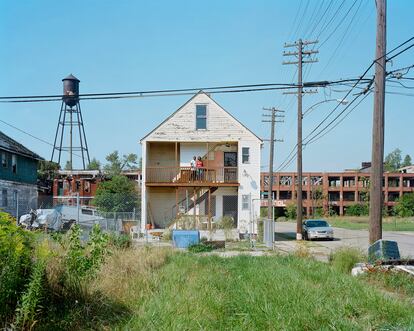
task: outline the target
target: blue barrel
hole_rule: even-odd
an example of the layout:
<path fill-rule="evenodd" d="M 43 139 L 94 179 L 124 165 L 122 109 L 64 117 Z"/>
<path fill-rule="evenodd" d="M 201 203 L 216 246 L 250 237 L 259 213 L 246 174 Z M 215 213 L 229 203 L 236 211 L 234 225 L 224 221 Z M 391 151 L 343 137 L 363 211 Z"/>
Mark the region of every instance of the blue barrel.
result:
<path fill-rule="evenodd" d="M 174 247 L 181 248 L 187 248 L 191 245 L 198 244 L 200 241 L 200 235 L 199 231 L 195 230 L 173 230 L 172 234 L 172 238 Z"/>

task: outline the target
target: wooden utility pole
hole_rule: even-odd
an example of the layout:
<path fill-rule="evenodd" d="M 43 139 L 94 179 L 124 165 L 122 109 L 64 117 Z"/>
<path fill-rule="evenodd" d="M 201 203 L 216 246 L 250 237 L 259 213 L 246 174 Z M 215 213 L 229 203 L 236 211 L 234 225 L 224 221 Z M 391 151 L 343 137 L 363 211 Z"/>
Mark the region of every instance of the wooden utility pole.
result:
<path fill-rule="evenodd" d="M 297 204 L 297 215 L 296 238 L 298 240 L 302 240 L 302 221 L 303 217 L 302 188 L 302 121 L 303 117 L 302 106 L 302 99 L 303 93 L 316 93 L 313 91 L 303 91 L 302 72 L 303 64 L 317 62 L 317 59 L 303 60 L 303 55 L 311 56 L 311 55 L 319 52 L 316 50 L 304 50 L 304 46 L 317 43 L 319 41 L 303 41 L 300 39 L 293 44 L 285 44 L 285 47 L 296 47 L 298 48 L 297 52 L 284 52 L 283 56 L 297 56 L 298 60 L 297 61 L 283 62 L 283 64 L 298 64 L 298 89 L 297 93 L 298 97 L 297 124 L 297 181 L 298 181 L 296 194 Z"/>
<path fill-rule="evenodd" d="M 373 121 L 372 144 L 371 178 L 370 197 L 370 216 L 369 239 L 371 244 L 382 238 L 382 210 L 383 200 L 382 187 L 383 169 L 384 147 L 384 119 L 385 97 L 386 56 L 386 0 L 377 0 L 377 21 L 376 44 L 375 84 Z"/>
<path fill-rule="evenodd" d="M 273 107 L 271 108 L 263 108 L 263 110 L 270 111 L 270 115 L 266 114 L 262 115 L 266 117 L 271 117 L 271 120 L 264 120 L 261 122 L 270 122 L 271 124 L 270 144 L 269 167 L 269 172 L 268 195 L 268 219 L 272 220 L 274 219 L 273 208 L 273 196 L 272 192 L 273 184 L 273 173 L 274 151 L 274 141 L 280 142 L 284 141 L 275 139 L 275 123 L 283 122 L 283 120 L 276 121 L 276 117 L 284 117 L 284 115 L 276 115 L 276 112 L 285 112 L 277 109 Z"/>

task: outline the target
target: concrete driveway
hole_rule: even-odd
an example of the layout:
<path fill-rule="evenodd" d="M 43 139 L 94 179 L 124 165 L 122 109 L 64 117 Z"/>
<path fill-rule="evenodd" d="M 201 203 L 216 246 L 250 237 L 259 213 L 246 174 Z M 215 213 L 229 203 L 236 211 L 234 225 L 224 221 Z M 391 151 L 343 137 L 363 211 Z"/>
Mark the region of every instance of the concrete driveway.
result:
<path fill-rule="evenodd" d="M 368 230 L 353 230 L 338 228 L 334 228 L 335 241 L 321 241 L 321 240 L 309 242 L 306 245 L 315 256 L 321 255 L 321 259 L 324 259 L 334 250 L 344 246 L 350 246 L 359 248 L 366 252 L 368 248 Z M 276 222 L 275 224 L 276 240 L 275 247 L 283 251 L 291 251 L 297 249 L 296 241 L 294 240 L 295 236 L 296 223 L 290 222 Z M 401 256 L 414 258 L 414 232 L 384 231 L 383 234 L 383 239 L 392 240 L 397 242 Z"/>

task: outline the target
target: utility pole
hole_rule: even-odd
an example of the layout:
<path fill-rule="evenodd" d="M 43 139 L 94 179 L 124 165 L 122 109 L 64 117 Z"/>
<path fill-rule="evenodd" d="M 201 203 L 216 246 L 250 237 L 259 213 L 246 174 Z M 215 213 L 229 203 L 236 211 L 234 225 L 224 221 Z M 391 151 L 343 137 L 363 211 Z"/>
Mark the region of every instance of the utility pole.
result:
<path fill-rule="evenodd" d="M 304 41 L 301 39 L 292 44 L 285 44 L 284 48 L 293 47 L 297 47 L 297 51 L 293 52 L 284 52 L 282 56 L 293 56 L 297 57 L 297 61 L 293 61 L 283 62 L 283 64 L 298 64 L 298 92 L 284 92 L 287 94 L 297 93 L 298 97 L 297 124 L 297 178 L 298 182 L 296 194 L 297 204 L 297 215 L 296 238 L 298 240 L 302 240 L 302 221 L 303 217 L 302 188 L 302 121 L 303 117 L 302 106 L 302 97 L 304 93 L 316 93 L 316 91 L 304 91 L 303 89 L 302 74 L 303 64 L 317 62 L 317 59 L 313 59 L 303 60 L 303 56 L 310 56 L 319 52 L 316 50 L 304 50 L 304 46 L 312 44 L 315 44 L 319 41 Z"/>
<path fill-rule="evenodd" d="M 377 21 L 376 44 L 375 84 L 373 122 L 372 143 L 371 177 L 370 198 L 370 216 L 369 241 L 371 244 L 382 238 L 382 202 L 383 198 L 382 189 L 384 146 L 384 119 L 385 97 L 386 56 L 386 0 L 377 0 Z"/>
<path fill-rule="evenodd" d="M 284 115 L 276 115 L 277 112 L 284 113 L 284 111 L 277 109 L 273 107 L 271 108 L 263 108 L 263 110 L 271 112 L 271 114 L 263 114 L 264 117 L 270 117 L 270 120 L 262 120 L 262 122 L 270 122 L 271 124 L 270 144 L 269 167 L 269 172 L 268 195 L 268 219 L 272 220 L 272 225 L 274 220 L 273 205 L 273 196 L 272 192 L 273 184 L 273 173 L 274 151 L 274 142 L 283 142 L 283 140 L 275 139 L 275 123 L 282 123 L 284 120 L 276 120 L 276 118 L 284 118 Z"/>

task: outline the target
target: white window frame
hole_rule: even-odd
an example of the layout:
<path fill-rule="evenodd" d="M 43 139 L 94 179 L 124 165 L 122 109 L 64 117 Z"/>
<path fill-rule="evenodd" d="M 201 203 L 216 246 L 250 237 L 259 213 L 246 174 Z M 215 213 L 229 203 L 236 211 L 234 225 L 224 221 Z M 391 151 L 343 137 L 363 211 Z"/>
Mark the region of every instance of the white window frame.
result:
<path fill-rule="evenodd" d="M 242 195 L 242 210 L 250 210 L 250 195 L 248 194 L 246 195 Z"/>
<path fill-rule="evenodd" d="M 249 164 L 250 162 L 250 147 L 242 147 L 242 164 Z M 247 159 L 245 162 L 244 157 L 245 157 L 244 150 L 247 149 Z"/>

